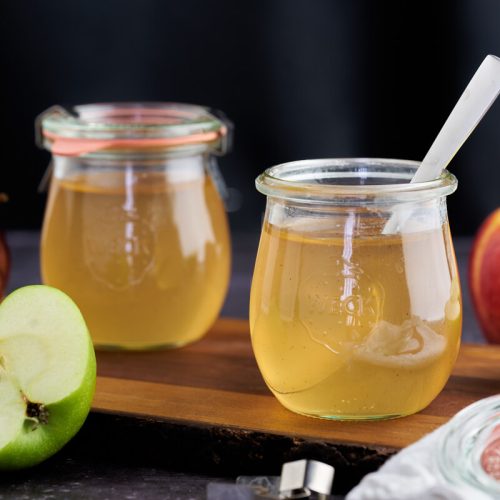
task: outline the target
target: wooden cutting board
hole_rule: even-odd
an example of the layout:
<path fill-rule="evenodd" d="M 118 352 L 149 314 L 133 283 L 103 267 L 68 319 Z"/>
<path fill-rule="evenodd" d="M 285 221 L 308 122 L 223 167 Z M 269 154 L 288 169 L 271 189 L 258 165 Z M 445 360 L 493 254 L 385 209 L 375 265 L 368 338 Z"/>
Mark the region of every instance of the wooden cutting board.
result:
<path fill-rule="evenodd" d="M 298 438 L 305 441 L 353 445 L 369 448 L 395 450 L 409 445 L 445 422 L 459 410 L 477 400 L 500 392 L 500 347 L 477 345 L 463 345 L 451 378 L 443 391 L 431 405 L 416 415 L 394 420 L 371 422 L 339 422 L 309 418 L 295 414 L 283 408 L 264 385 L 252 353 L 247 322 L 233 319 L 220 319 L 203 340 L 181 349 L 149 352 L 99 352 L 97 389 L 93 406 L 94 411 L 142 418 L 190 427 L 208 426 L 217 428 Z"/>

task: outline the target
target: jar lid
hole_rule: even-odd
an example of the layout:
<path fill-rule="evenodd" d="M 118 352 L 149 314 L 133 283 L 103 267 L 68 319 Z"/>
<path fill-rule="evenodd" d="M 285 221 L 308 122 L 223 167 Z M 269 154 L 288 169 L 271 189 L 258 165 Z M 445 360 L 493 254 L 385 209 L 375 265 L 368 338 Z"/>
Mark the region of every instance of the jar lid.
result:
<path fill-rule="evenodd" d="M 221 155 L 229 150 L 232 125 L 221 113 L 201 106 L 176 103 L 104 103 L 75 106 L 71 112 L 60 106 L 54 106 L 43 112 L 36 120 L 37 142 L 39 146 L 47 149 L 57 156 L 78 156 L 106 151 L 110 153 L 139 152 L 144 154 L 157 153 L 172 149 L 183 150 L 195 148 Z"/>

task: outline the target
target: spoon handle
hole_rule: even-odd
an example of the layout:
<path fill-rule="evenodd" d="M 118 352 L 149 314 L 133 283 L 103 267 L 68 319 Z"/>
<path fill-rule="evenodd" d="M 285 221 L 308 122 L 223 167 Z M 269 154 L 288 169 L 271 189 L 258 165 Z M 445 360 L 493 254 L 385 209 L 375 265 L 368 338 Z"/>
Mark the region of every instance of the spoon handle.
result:
<path fill-rule="evenodd" d="M 484 60 L 474 75 L 437 136 L 414 176 L 411 182 L 423 182 L 435 179 L 448 164 L 475 128 L 500 93 L 500 58 L 489 54 Z"/>

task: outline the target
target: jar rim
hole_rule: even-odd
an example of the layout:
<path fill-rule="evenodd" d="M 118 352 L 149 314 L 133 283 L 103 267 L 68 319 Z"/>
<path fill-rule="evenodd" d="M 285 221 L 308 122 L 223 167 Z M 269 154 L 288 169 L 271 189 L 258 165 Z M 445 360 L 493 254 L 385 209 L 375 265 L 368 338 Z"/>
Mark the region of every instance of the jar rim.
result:
<path fill-rule="evenodd" d="M 77 105 L 67 110 L 60 106 L 53 106 L 42 113 L 36 120 L 37 138 L 38 144 L 56 154 L 66 156 L 76 156 L 103 151 L 152 151 L 156 153 L 160 150 L 176 148 L 199 148 L 218 154 L 224 154 L 228 150 L 232 124 L 220 111 L 197 105 L 171 102 L 118 102 Z"/>
<path fill-rule="evenodd" d="M 256 189 L 267 196 L 308 203 L 337 204 L 352 203 L 353 199 L 360 203 L 373 203 L 405 201 L 417 201 L 449 195 L 457 189 L 457 178 L 445 169 L 437 179 L 425 182 L 409 183 L 421 162 L 409 160 L 359 157 L 361 158 L 333 158 L 302 160 L 279 164 L 265 170 L 256 180 Z M 350 183 L 349 179 L 358 179 L 357 183 Z"/>

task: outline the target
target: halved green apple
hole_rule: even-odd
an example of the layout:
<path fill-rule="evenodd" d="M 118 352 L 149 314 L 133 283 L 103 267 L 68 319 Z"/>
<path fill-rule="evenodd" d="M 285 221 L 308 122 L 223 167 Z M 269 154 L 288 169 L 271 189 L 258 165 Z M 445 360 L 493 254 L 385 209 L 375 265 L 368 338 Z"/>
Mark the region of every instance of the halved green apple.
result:
<path fill-rule="evenodd" d="M 18 469 L 38 464 L 62 448 L 80 429 L 89 411 L 94 393 L 96 376 L 96 363 L 94 350 L 86 324 L 78 308 L 68 296 L 53 287 L 34 285 L 18 289 L 5 298 L 0 307 L 0 469 Z"/>

